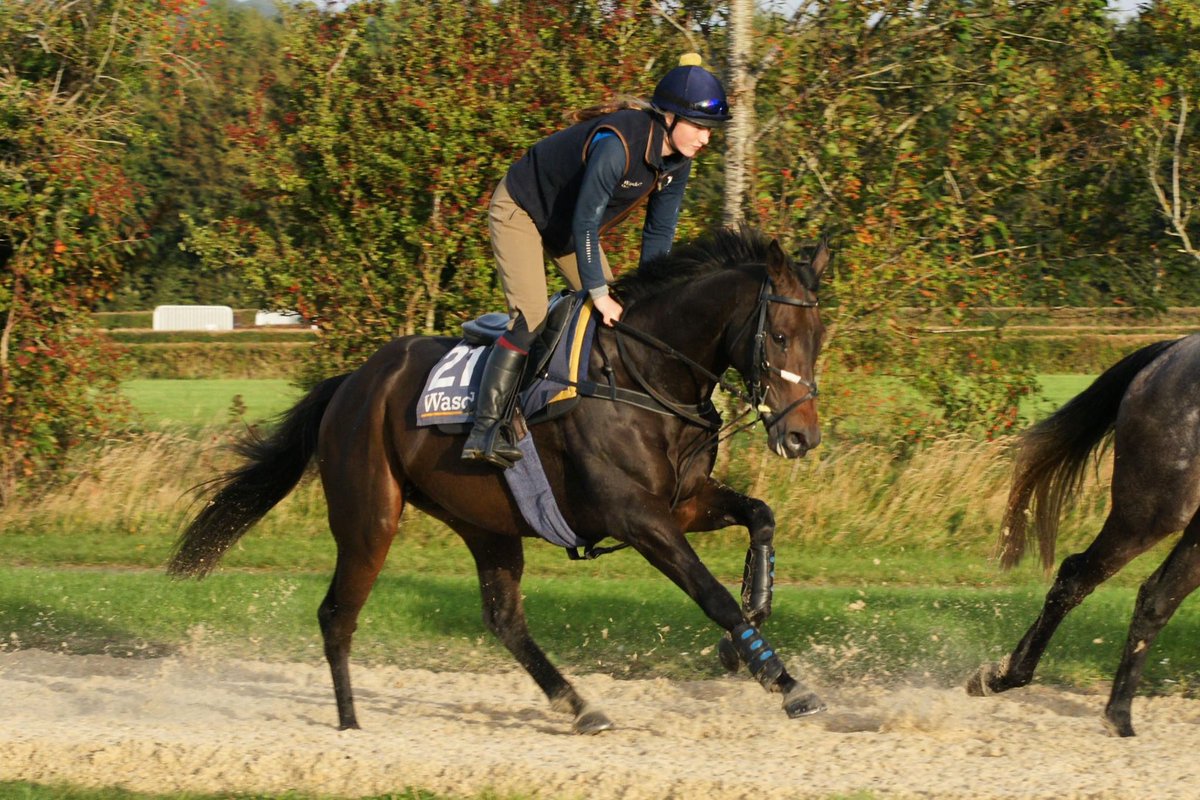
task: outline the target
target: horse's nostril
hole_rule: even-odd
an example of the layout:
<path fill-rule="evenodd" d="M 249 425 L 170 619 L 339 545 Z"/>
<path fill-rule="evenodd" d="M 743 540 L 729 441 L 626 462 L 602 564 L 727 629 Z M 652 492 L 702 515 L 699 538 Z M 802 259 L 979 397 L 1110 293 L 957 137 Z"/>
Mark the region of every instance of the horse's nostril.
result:
<path fill-rule="evenodd" d="M 807 444 L 803 435 L 797 432 L 789 432 L 786 437 L 786 445 L 789 450 L 794 451 L 803 451 L 807 449 Z"/>

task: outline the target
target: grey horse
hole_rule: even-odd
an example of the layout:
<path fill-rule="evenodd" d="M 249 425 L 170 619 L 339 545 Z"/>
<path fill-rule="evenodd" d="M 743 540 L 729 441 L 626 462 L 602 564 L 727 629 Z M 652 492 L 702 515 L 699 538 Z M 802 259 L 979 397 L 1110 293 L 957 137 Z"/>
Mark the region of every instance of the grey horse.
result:
<path fill-rule="evenodd" d="M 1105 722 L 1116 736 L 1133 736 L 1131 703 L 1153 642 L 1181 603 L 1200 583 L 1200 399 L 1200 334 L 1157 343 L 1135 351 L 1108 369 L 1088 388 L 1021 436 L 1000 542 L 1001 564 L 1010 568 L 1021 559 L 1028 540 L 1036 537 L 1045 568 L 1052 567 L 1059 520 L 1063 507 L 1079 487 L 1082 475 L 1094 452 L 1112 436 L 1114 464 L 1111 486 L 1111 509 L 1097 537 L 1086 550 L 1063 559 L 1040 614 L 1010 655 L 995 664 L 984 664 L 969 679 L 966 688 L 970 695 L 981 696 L 1027 685 L 1061 620 L 1100 584 L 1162 539 L 1182 529 L 1183 535 L 1162 564 L 1140 587 L 1126 643 L 1105 711 Z"/>

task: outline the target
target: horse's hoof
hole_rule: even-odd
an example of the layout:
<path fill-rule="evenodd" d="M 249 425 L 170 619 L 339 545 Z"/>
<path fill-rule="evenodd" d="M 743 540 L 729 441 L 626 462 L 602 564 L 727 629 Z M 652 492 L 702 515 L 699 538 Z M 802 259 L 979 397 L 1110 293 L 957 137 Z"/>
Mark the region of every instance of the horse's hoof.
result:
<path fill-rule="evenodd" d="M 1104 719 L 1105 728 L 1110 735 L 1124 738 L 1136 736 L 1130 717 L 1116 718 L 1106 715 Z"/>
<path fill-rule="evenodd" d="M 717 645 L 718 657 L 722 666 L 728 673 L 733 674 L 737 673 L 740 667 L 740 660 L 735 647 L 730 637 L 727 633 L 719 641 Z"/>
<path fill-rule="evenodd" d="M 574 721 L 572 729 L 575 734 L 592 735 L 612 728 L 614 723 L 601 711 L 588 708 L 581 712 Z"/>
<path fill-rule="evenodd" d="M 997 664 L 989 663 L 980 666 L 968 680 L 965 686 L 967 694 L 974 697 L 985 697 L 993 694 L 997 691 L 992 686 L 998 675 L 999 670 Z"/>
<path fill-rule="evenodd" d="M 785 696 L 782 705 L 789 718 L 794 719 L 810 716 L 825 711 L 827 707 L 816 694 L 805 689 L 797 688 Z"/>

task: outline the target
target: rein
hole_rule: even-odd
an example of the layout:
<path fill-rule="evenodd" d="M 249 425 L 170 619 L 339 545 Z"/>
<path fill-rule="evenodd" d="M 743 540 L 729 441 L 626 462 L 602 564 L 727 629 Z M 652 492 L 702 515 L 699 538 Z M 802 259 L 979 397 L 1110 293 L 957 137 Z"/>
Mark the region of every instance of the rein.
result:
<path fill-rule="evenodd" d="M 637 369 L 632 359 L 630 359 L 623 339 L 618 335 L 616 342 L 623 365 L 640 387 L 661 406 L 687 421 L 710 430 L 718 430 L 721 426 L 704 418 L 685 407 L 667 398 L 647 381 Z M 745 396 L 740 390 L 681 352 L 654 336 L 617 320 L 613 325 L 614 330 L 636 339 L 685 364 L 695 372 L 699 373 L 724 389 Z"/>
<path fill-rule="evenodd" d="M 818 308 L 818 301 L 773 294 L 771 281 L 768 276 L 763 282 L 755 309 L 739 329 L 736 339 L 740 340 L 752 322 L 756 322 L 750 376 L 745 376 L 747 391 L 742 390 L 660 339 L 618 320 L 612 326 L 617 333 L 636 339 L 682 363 L 720 388 L 741 399 L 747 408 L 728 423 L 712 422 L 665 397 L 644 378 L 628 355 L 621 335 L 615 337 L 623 366 L 649 397 L 676 416 L 706 429 L 709 433 L 695 442 L 683 456 L 684 462 L 688 462 L 709 447 L 724 441 L 762 421 L 768 430 L 775 425 L 796 407 L 817 397 L 819 392 L 815 383 L 770 364 L 766 356 L 765 345 L 768 309 L 771 302 L 806 308 Z M 765 372 L 773 372 L 788 381 L 806 386 L 809 392 L 773 415 L 765 402 L 767 389 L 760 380 Z M 672 507 L 677 504 L 681 485 L 677 485 Z M 739 422 L 753 410 L 755 417 L 747 422 Z"/>
<path fill-rule="evenodd" d="M 665 397 L 646 380 L 629 357 L 623 339 L 617 335 L 616 341 L 623 365 L 638 385 L 660 405 L 682 419 L 717 433 L 720 441 L 753 425 L 761 420 L 769 430 L 796 407 L 817 397 L 819 393 L 815 383 L 773 365 L 767 360 L 765 346 L 768 305 L 773 302 L 799 307 L 811 308 L 818 307 L 818 301 L 791 297 L 772 293 L 772 283 L 769 277 L 763 282 L 755 310 L 741 327 L 736 338 L 740 339 L 752 321 L 757 321 L 751 364 L 751 374 L 746 377 L 747 392 L 742 390 L 660 339 L 618 320 L 612 326 L 615 331 L 635 339 L 686 365 L 694 372 L 706 378 L 716 386 L 743 400 L 757 415 L 754 419 L 722 437 L 719 432 L 733 426 L 746 412 L 727 425 L 711 422 L 690 411 L 690 409 Z M 794 401 L 779 412 L 772 414 L 765 402 L 766 390 L 761 380 L 763 372 L 773 372 L 788 381 L 806 386 L 809 390 L 806 395 Z"/>

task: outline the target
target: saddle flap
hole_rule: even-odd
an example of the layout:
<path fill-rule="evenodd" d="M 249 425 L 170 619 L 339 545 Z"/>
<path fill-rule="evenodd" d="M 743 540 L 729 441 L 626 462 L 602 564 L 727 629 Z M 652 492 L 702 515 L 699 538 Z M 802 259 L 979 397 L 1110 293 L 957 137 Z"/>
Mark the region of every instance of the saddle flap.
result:
<path fill-rule="evenodd" d="M 564 331 L 578 309 L 587 299 L 583 296 L 565 290 L 555 294 L 550 299 L 545 322 L 542 331 L 531 347 L 529 360 L 533 365 L 532 375 L 540 374 L 546 367 L 558 346 Z"/>

